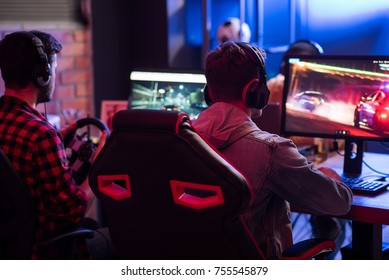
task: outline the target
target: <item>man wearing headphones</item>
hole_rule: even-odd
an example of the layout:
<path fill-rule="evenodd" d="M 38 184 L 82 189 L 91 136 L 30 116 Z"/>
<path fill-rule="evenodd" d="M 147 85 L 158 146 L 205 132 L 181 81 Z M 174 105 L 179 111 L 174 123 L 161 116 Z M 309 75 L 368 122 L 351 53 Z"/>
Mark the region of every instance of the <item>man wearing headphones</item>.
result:
<path fill-rule="evenodd" d="M 268 80 L 268 87 L 272 93 L 269 99 L 269 102 L 275 102 L 282 103 L 283 89 L 284 82 L 285 78 L 285 59 L 287 55 L 320 55 L 324 53 L 323 49 L 317 42 L 310 40 L 297 40 L 289 45 L 288 49 L 283 56 L 280 66 L 280 73 L 274 77 Z"/>
<path fill-rule="evenodd" d="M 293 243 L 290 216 L 290 210 L 289 203 L 307 211 L 318 214 L 341 215 L 349 211 L 352 201 L 352 192 L 347 186 L 340 182 L 340 178 L 333 169 L 323 168 L 318 170 L 301 155 L 292 141 L 260 130 L 251 119 L 254 115 L 259 114 L 266 105 L 270 94 L 266 84 L 266 73 L 263 52 L 255 46 L 245 43 L 229 41 L 220 45 L 206 57 L 205 73 L 207 84 L 205 88 L 205 98 L 211 106 L 200 114 L 197 120 L 193 124 L 196 129 L 207 141 L 218 149 L 248 180 L 252 187 L 254 196 L 251 204 L 243 213 L 248 226 L 266 258 L 271 259 L 276 259 L 280 258 L 282 251 Z"/>
<path fill-rule="evenodd" d="M 277 102 L 282 105 L 282 100 L 286 70 L 285 69 L 285 60 L 288 55 L 322 55 L 324 51 L 320 44 L 314 41 L 305 39 L 300 39 L 290 44 L 282 59 L 280 66 L 280 73 L 274 77 L 268 80 L 267 85 L 272 94 L 269 99 L 269 102 Z M 335 258 L 345 239 L 345 221 L 340 219 L 322 216 L 312 215 L 307 219 L 307 215 L 303 214 L 299 214 L 291 218 L 295 218 L 293 224 L 298 223 L 297 218 L 303 218 L 310 221 L 312 229 L 312 235 L 315 237 L 322 237 L 336 240 L 337 246 L 333 253 L 330 254 L 328 258 Z M 308 145 L 313 147 L 316 144 L 315 141 L 327 141 L 325 145 L 331 146 L 331 141 L 322 139 L 316 139 L 309 137 L 295 136 L 291 138 L 296 145 L 306 146 Z M 295 228 L 294 230 L 295 234 L 301 236 Z"/>
<path fill-rule="evenodd" d="M 78 225 L 82 220 L 90 202 L 94 199 L 87 180 L 80 186 L 76 186 L 67 163 L 66 154 L 62 140 L 66 133 L 75 127 L 70 127 L 64 130 L 61 136 L 56 130 L 36 108 L 36 104 L 50 101 L 54 90 L 56 77 L 57 55 L 63 47 L 54 37 L 49 34 L 38 31 L 22 31 L 9 34 L 0 42 L 0 67 L 2 76 L 5 83 L 5 93 L 0 99 L 0 147 L 9 158 L 15 169 L 30 192 L 35 202 L 37 218 L 35 240 L 43 239 Z M 34 245 L 32 258 L 53 257 L 49 255 L 39 255 Z M 106 133 L 103 133 L 96 154 L 100 151 L 105 142 Z"/>

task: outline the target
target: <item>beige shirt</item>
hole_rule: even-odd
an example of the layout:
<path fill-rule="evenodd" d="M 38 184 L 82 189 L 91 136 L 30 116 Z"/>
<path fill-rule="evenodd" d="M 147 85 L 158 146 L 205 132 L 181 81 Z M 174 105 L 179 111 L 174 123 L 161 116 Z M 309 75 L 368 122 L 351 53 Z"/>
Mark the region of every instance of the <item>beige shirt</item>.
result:
<path fill-rule="evenodd" d="M 348 212 L 352 203 L 352 192 L 347 186 L 340 182 L 334 180 L 318 170 L 301 155 L 291 140 L 260 130 L 244 111 L 230 104 L 217 102 L 201 113 L 197 120 L 192 123 L 195 129 L 227 158 L 248 180 L 253 190 L 254 196 L 251 204 L 244 214 L 247 223 L 259 247 L 267 259 L 279 259 L 284 249 L 293 244 L 289 202 L 294 205 L 313 214 L 330 215 L 342 215 Z"/>

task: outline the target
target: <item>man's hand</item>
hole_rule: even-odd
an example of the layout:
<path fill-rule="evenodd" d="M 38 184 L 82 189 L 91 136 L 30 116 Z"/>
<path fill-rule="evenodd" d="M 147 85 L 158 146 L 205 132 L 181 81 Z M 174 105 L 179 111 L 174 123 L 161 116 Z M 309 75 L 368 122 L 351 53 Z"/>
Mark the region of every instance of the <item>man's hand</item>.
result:
<path fill-rule="evenodd" d="M 77 123 L 75 122 L 59 130 L 59 134 L 61 135 L 62 139 L 66 139 L 64 138 L 72 131 L 76 129 L 77 125 Z"/>
<path fill-rule="evenodd" d="M 103 130 L 100 137 L 98 145 L 96 149 L 95 156 L 94 154 L 94 158 L 93 160 L 95 159 L 102 149 L 105 144 L 107 138 L 107 134 L 108 135 L 106 130 Z"/>
<path fill-rule="evenodd" d="M 338 173 L 334 170 L 330 168 L 325 167 L 321 167 L 317 169 L 322 172 L 328 176 L 329 177 L 337 181 L 342 181 L 342 180 Z"/>

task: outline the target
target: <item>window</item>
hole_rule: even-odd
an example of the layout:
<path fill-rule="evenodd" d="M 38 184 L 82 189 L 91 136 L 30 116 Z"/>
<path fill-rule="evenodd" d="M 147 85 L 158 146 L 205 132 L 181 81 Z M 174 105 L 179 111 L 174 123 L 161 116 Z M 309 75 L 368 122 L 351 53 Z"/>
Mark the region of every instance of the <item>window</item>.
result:
<path fill-rule="evenodd" d="M 83 10 L 84 0 L 0 0 L 0 23 L 5 21 L 22 23 L 29 22 L 69 22 L 83 24 L 87 23 L 84 15 L 83 14 Z"/>

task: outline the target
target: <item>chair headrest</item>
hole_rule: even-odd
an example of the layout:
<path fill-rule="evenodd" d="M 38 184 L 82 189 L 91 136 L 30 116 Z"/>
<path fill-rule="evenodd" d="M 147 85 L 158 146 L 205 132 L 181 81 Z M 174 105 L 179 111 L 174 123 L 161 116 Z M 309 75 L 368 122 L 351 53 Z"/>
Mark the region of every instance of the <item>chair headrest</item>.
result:
<path fill-rule="evenodd" d="M 186 113 L 177 111 L 163 111 L 159 110 L 139 109 L 129 109 L 120 111 L 115 114 L 113 119 L 112 126 L 113 130 L 117 130 L 122 128 L 126 129 L 131 128 L 152 129 L 156 129 L 168 130 L 177 134 L 178 134 L 180 125 L 185 122 L 190 123 L 190 118 Z"/>

